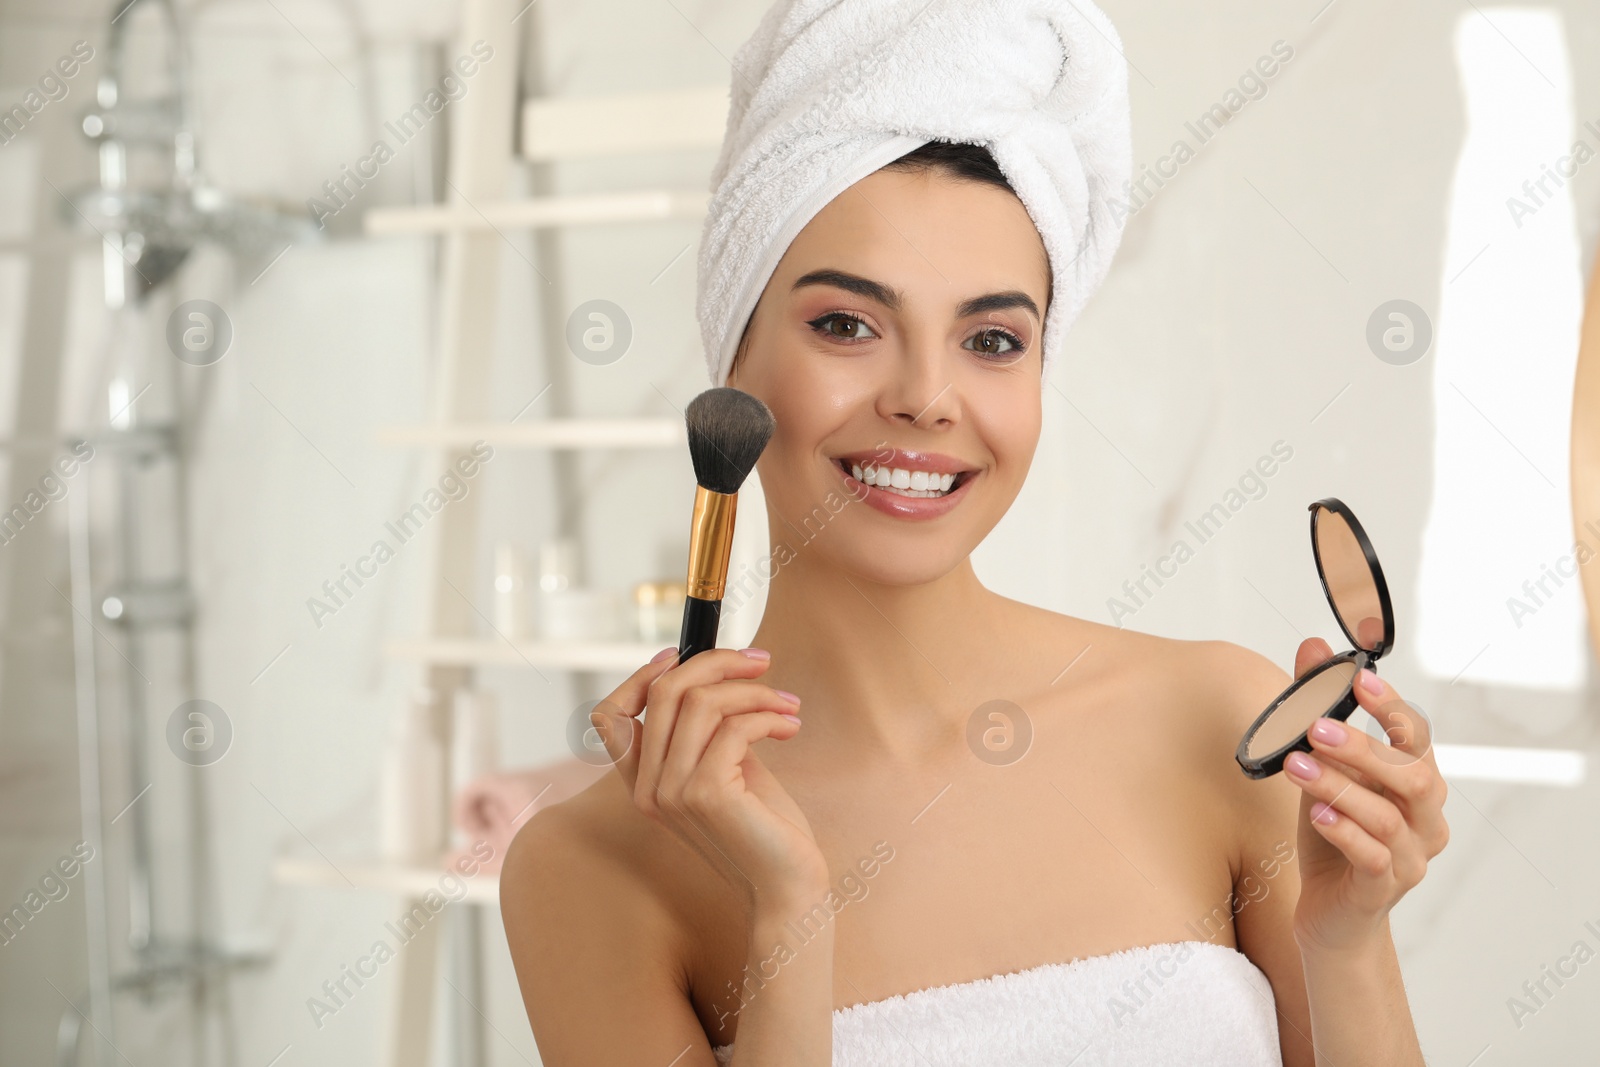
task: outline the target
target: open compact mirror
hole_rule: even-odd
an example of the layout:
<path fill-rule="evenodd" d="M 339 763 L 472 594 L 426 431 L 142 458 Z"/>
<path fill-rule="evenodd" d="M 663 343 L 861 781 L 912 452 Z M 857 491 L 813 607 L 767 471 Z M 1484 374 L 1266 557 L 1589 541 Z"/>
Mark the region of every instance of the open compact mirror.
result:
<path fill-rule="evenodd" d="M 1242 736 L 1235 758 L 1247 776 L 1259 779 L 1279 773 L 1289 752 L 1310 752 L 1307 730 L 1322 716 L 1345 721 L 1358 706 L 1353 686 L 1360 669 L 1374 666 L 1392 647 L 1394 625 L 1391 598 L 1374 549 L 1352 511 L 1339 499 L 1329 498 L 1310 504 L 1310 524 L 1313 553 L 1322 587 L 1340 627 L 1354 648 L 1336 655 L 1306 673 L 1275 698 Z"/>

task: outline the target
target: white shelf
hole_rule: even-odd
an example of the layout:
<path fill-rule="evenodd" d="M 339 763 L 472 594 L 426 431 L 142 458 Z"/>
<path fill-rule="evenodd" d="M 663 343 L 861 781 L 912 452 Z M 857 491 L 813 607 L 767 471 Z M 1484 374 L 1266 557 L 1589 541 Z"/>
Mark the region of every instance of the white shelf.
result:
<path fill-rule="evenodd" d="M 424 638 L 391 640 L 385 646 L 385 653 L 393 658 L 425 661 L 430 663 L 469 666 L 516 666 L 587 671 L 607 671 L 630 674 L 649 661 L 664 645 L 675 642 L 670 638 L 658 643 L 619 642 L 561 642 L 522 640 L 512 643 L 498 638 L 488 639 L 466 638 L 459 639 Z"/>
<path fill-rule="evenodd" d="M 530 98 L 522 106 L 521 155 L 529 160 L 544 161 L 662 151 L 717 148 L 726 130 L 729 96 L 727 84 L 582 98 Z"/>
<path fill-rule="evenodd" d="M 431 891 L 438 892 L 447 899 L 464 883 L 467 891 L 459 902 L 498 906 L 498 871 L 480 871 L 475 877 L 467 878 L 441 864 L 437 869 L 419 866 L 402 866 L 371 860 L 339 861 L 336 868 L 326 859 L 284 856 L 277 859 L 273 868 L 273 878 L 281 884 L 311 887 L 353 889 L 392 893 L 410 897 L 420 897 Z"/>
<path fill-rule="evenodd" d="M 710 193 L 684 190 L 648 190 L 630 192 L 541 197 L 475 204 L 441 204 L 376 208 L 364 215 L 365 232 L 370 236 L 433 234 L 661 220 L 703 216 Z"/>
<path fill-rule="evenodd" d="M 514 423 L 406 425 L 381 428 L 378 432 L 379 443 L 404 446 L 469 447 L 481 440 L 497 447 L 538 449 L 669 448 L 683 446 L 686 438 L 685 423 L 679 418 L 632 418 L 628 419 L 553 419 Z"/>

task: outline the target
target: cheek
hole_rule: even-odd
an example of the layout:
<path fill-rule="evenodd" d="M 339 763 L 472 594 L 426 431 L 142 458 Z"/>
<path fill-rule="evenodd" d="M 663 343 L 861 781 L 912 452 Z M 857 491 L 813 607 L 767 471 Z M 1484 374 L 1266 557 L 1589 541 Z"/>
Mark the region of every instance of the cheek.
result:
<path fill-rule="evenodd" d="M 822 443 L 841 439 L 836 434 L 840 421 L 825 405 L 807 403 L 803 397 L 790 393 L 774 410 L 778 428 L 758 463 L 763 491 L 768 501 L 781 515 L 792 516 L 808 511 L 841 483 L 826 466 L 826 450 Z"/>
<path fill-rule="evenodd" d="M 1020 485 L 1030 465 L 1039 441 L 1042 425 L 1041 395 L 1039 389 L 984 390 L 971 396 L 967 405 L 967 416 L 993 457 L 997 472 L 1002 480 Z"/>
<path fill-rule="evenodd" d="M 773 411 L 778 429 L 766 454 L 780 459 L 783 465 L 797 469 L 817 462 L 824 441 L 857 448 L 870 447 L 875 443 L 845 432 L 845 426 L 867 426 L 874 417 L 875 386 L 862 371 L 862 366 L 847 359 L 814 359 L 802 355 L 780 356 L 774 352 L 773 369 L 762 378 L 760 395 Z"/>

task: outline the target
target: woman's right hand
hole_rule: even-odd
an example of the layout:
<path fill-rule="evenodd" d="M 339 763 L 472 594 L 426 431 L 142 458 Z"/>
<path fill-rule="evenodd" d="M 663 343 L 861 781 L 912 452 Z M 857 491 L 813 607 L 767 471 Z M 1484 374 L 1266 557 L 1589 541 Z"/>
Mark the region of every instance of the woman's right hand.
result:
<path fill-rule="evenodd" d="M 751 749 L 760 739 L 789 740 L 799 731 L 798 698 L 755 681 L 770 665 L 770 656 L 760 650 L 711 649 L 677 665 L 675 649 L 666 649 L 622 684 L 590 716 L 638 809 L 695 849 L 757 908 L 804 906 L 826 894 L 829 880 L 827 866 L 804 814 Z"/>

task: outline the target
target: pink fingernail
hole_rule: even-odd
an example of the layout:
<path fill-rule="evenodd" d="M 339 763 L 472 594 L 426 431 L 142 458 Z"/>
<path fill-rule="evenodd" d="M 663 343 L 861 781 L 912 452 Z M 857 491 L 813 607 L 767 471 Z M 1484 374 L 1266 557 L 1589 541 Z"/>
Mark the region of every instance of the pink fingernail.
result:
<path fill-rule="evenodd" d="M 1319 802 L 1310 809 L 1312 821 L 1325 826 L 1332 825 L 1339 819 L 1335 810 L 1325 803 Z"/>
<path fill-rule="evenodd" d="M 676 654 L 678 650 L 674 647 L 668 647 L 655 654 L 650 661 L 651 664 L 660 662 L 667 658 Z"/>
<path fill-rule="evenodd" d="M 740 650 L 742 654 L 750 658 L 758 660 L 770 660 L 770 652 L 758 648 L 750 647 Z"/>
<path fill-rule="evenodd" d="M 798 725 L 800 724 L 801 720 L 798 716 L 787 713 L 778 713 L 783 717 L 793 722 Z"/>
<path fill-rule="evenodd" d="M 801 698 L 793 693 L 779 689 L 774 689 L 776 693 L 791 703 L 798 704 L 801 702 Z"/>
<path fill-rule="evenodd" d="M 1384 691 L 1384 684 L 1370 668 L 1363 668 L 1359 673 L 1358 682 L 1366 691 L 1373 695 L 1381 695 Z"/>
<path fill-rule="evenodd" d="M 1331 745 L 1338 745 L 1344 743 L 1348 736 L 1346 728 L 1338 721 L 1324 717 L 1317 720 L 1310 729 L 1311 736 L 1315 739 Z"/>
<path fill-rule="evenodd" d="M 1321 769 L 1317 762 L 1301 752 L 1293 752 L 1285 760 L 1285 769 L 1293 776 L 1306 781 L 1314 780 L 1320 776 Z"/>

